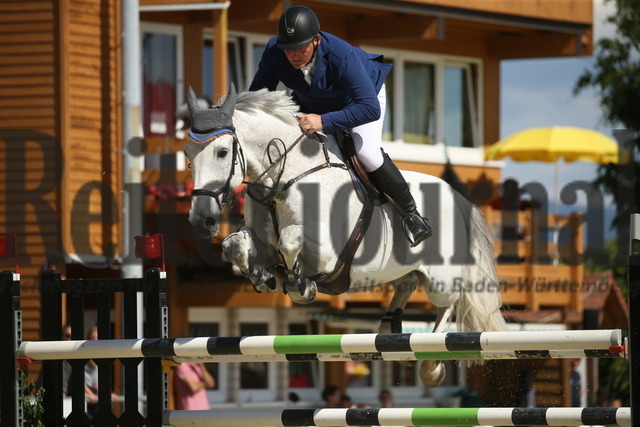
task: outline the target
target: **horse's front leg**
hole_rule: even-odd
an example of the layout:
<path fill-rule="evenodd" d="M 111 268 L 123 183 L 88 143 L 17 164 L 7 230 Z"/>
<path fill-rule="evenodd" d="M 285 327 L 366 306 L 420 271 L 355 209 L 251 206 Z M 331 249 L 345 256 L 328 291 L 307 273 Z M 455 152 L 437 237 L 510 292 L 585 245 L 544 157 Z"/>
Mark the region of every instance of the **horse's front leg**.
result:
<path fill-rule="evenodd" d="M 222 243 L 223 257 L 237 267 L 243 275 L 247 277 L 252 283 L 257 292 L 262 292 L 266 291 L 275 293 L 283 291 L 282 280 L 262 266 L 275 266 L 278 262 L 273 248 L 262 242 L 250 228 L 246 227 L 241 230 L 228 236 Z"/>
<path fill-rule="evenodd" d="M 379 333 L 402 333 L 402 316 L 407 303 L 415 290 L 420 280 L 416 272 L 412 272 L 407 275 L 390 283 L 394 288 L 393 296 L 385 313 L 379 325 L 378 329 Z"/>
<path fill-rule="evenodd" d="M 302 225 L 289 225 L 280 230 L 279 249 L 285 264 L 285 281 L 284 286 L 286 291 L 293 302 L 300 304 L 308 304 L 313 302 L 317 296 L 317 285 L 304 277 L 301 270 L 299 257 L 303 246 L 304 238 Z"/>

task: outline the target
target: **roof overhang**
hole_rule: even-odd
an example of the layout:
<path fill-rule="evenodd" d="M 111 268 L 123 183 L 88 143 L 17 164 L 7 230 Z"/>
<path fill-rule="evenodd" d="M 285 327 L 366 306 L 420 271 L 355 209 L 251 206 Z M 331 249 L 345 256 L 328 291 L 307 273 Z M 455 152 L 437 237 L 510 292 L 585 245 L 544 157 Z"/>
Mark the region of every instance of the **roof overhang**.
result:
<path fill-rule="evenodd" d="M 503 25 L 534 30 L 577 35 L 583 35 L 592 28 L 590 24 L 563 21 L 492 12 L 458 8 L 454 7 L 411 2 L 407 1 L 365 0 L 315 0 L 320 3 L 331 3 L 343 6 L 355 6 L 363 8 L 401 13 L 405 13 L 409 15 L 419 15 L 443 18 L 456 19 L 475 22 Z"/>

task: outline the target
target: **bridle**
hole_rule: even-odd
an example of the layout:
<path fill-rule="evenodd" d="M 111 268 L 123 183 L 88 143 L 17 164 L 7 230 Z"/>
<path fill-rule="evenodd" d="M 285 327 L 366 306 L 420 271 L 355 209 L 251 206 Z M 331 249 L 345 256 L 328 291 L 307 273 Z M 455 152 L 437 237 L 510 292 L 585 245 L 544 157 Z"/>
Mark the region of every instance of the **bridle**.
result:
<path fill-rule="evenodd" d="M 270 165 L 255 180 L 242 182 L 247 185 L 247 195 L 268 209 L 271 215 L 277 234 L 278 232 L 278 221 L 275 211 L 275 206 L 278 193 L 285 193 L 293 184 L 308 176 L 325 168 L 338 167 L 347 170 L 345 163 L 335 163 L 330 161 L 328 151 L 325 144 L 321 144 L 324 155 L 325 162 L 309 169 L 288 181 L 283 186 L 279 185 L 285 166 L 287 155 L 302 139 L 309 136 L 303 133 L 289 147 L 285 147 L 283 151 L 278 150 L 278 145 L 284 146 L 283 141 L 277 138 L 269 142 L 268 147 L 275 147 L 280 155 L 274 159 L 270 155 L 271 150 L 267 148 Z M 235 174 L 235 168 L 240 159 L 241 168 L 244 178 L 246 174 L 246 164 L 242 149 L 234 129 L 226 128 L 212 132 L 204 137 L 199 137 L 190 130 L 187 135 L 192 142 L 200 144 L 209 143 L 222 135 L 231 134 L 233 138 L 232 166 L 226 181 L 223 186 L 214 191 L 203 189 L 192 189 L 192 196 L 208 196 L 214 198 L 219 208 L 226 206 L 232 206 L 234 200 L 230 183 L 232 178 Z M 271 187 L 265 185 L 259 182 L 277 165 L 281 166 L 274 183 Z M 266 196 L 260 197 L 251 190 L 260 188 L 266 191 Z"/>
<path fill-rule="evenodd" d="M 228 134 L 232 135 L 233 139 L 232 154 L 232 165 L 226 181 L 220 188 L 214 191 L 203 189 L 194 189 L 191 193 L 192 196 L 205 196 L 212 197 L 216 202 L 220 210 L 225 206 L 232 206 L 234 201 L 233 194 L 231 187 L 231 180 L 235 174 L 236 165 L 240 164 L 241 171 L 243 178 L 246 174 L 246 164 L 243 152 L 234 128 L 225 128 L 213 132 L 203 137 L 199 137 L 190 130 L 188 133 L 189 139 L 193 142 L 199 144 L 206 144 L 211 142 L 223 135 Z"/>

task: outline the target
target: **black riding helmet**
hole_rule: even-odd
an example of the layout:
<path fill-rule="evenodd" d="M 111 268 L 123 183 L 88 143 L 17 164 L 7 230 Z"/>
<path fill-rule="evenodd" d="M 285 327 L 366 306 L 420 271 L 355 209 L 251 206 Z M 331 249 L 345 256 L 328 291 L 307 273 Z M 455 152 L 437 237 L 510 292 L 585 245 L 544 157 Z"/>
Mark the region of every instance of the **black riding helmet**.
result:
<path fill-rule="evenodd" d="M 278 48 L 285 50 L 296 50 L 304 47 L 309 44 L 320 31 L 320 25 L 317 17 L 313 11 L 307 7 L 303 6 L 293 6 L 288 8 L 281 16 L 278 23 Z"/>

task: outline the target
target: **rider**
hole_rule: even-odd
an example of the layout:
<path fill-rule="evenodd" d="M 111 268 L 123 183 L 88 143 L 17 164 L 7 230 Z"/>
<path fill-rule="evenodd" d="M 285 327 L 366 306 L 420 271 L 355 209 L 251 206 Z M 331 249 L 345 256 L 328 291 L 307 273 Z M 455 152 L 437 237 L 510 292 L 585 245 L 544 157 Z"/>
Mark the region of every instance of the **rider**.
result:
<path fill-rule="evenodd" d="M 274 91 L 280 81 L 293 91 L 293 97 L 305 114 L 297 116 L 302 131 L 309 135 L 322 130 L 328 133 L 348 129 L 353 139 L 357 156 L 378 190 L 391 196 L 399 206 L 404 224 L 411 233 L 411 245 L 415 246 L 432 235 L 432 230 L 426 219 L 420 215 L 405 179 L 386 153 L 381 150 L 384 113 L 386 102 L 384 80 L 393 65 L 384 63 L 381 55 L 370 54 L 329 33 L 320 30 L 318 18 L 312 10 L 304 6 L 291 6 L 281 16 L 278 23 L 278 35 L 268 42 L 249 90 L 258 90 L 264 88 Z"/>

